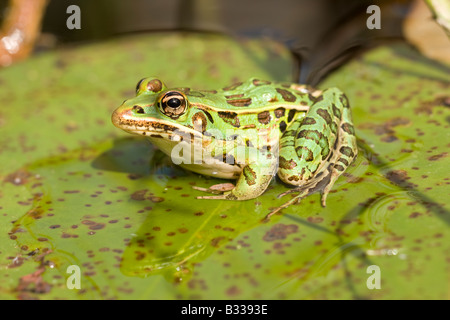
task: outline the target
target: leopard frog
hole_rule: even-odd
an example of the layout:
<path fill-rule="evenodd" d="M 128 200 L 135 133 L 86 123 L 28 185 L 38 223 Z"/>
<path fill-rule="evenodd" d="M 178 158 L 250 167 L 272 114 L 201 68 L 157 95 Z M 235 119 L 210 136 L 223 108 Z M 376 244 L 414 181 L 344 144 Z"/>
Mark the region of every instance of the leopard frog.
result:
<path fill-rule="evenodd" d="M 223 184 L 207 189 L 196 188 L 214 194 L 197 198 L 205 199 L 244 200 L 256 198 L 264 192 L 275 174 L 285 183 L 293 187 L 282 195 L 293 192 L 299 193 L 279 208 L 272 211 L 269 216 L 317 190 L 322 192 L 322 205 L 325 206 L 327 196 L 336 180 L 346 169 L 357 155 L 356 139 L 348 99 L 338 88 L 331 88 L 321 91 L 306 85 L 268 81 L 253 78 L 218 90 L 193 90 L 189 88 L 169 88 L 159 79 L 151 77 L 140 80 L 136 88 L 136 97 L 126 100 L 113 112 L 112 121 L 114 125 L 130 133 L 146 136 L 156 146 L 171 157 L 173 162 L 193 172 L 225 179 L 235 179 L 237 184 Z"/>

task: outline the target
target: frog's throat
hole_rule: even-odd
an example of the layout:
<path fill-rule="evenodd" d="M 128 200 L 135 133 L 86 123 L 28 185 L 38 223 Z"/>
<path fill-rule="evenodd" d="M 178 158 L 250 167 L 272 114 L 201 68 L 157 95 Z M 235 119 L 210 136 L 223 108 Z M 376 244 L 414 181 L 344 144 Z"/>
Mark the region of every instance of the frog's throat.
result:
<path fill-rule="evenodd" d="M 112 123 L 117 127 L 129 133 L 151 137 L 154 136 L 159 136 L 163 138 L 170 138 L 174 135 L 185 135 L 194 138 L 202 138 L 203 134 L 193 128 L 191 128 L 175 123 L 158 118 L 154 118 L 146 116 L 145 118 L 138 117 L 133 115 L 127 111 L 116 110 L 112 115 Z"/>

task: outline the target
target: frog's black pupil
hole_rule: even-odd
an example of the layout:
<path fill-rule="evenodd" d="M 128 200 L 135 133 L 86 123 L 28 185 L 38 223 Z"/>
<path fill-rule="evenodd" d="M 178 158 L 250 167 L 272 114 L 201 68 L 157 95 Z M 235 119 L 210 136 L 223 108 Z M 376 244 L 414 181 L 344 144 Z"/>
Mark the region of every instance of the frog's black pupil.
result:
<path fill-rule="evenodd" d="M 181 104 L 181 103 L 180 99 L 176 98 L 172 98 L 167 101 L 167 105 L 172 108 L 178 108 Z"/>

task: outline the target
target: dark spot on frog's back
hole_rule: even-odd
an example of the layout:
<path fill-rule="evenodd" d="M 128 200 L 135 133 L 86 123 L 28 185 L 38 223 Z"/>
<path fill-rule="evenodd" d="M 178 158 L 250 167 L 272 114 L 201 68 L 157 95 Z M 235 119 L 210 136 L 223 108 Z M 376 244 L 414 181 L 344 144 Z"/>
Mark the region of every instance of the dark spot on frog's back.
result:
<path fill-rule="evenodd" d="M 353 158 L 355 155 L 353 151 L 350 147 L 344 146 L 342 146 L 339 151 L 343 154 L 351 158 Z"/>
<path fill-rule="evenodd" d="M 303 138 L 305 139 L 314 141 L 317 144 L 319 144 L 323 136 L 322 133 L 317 130 L 311 130 L 306 129 L 299 131 L 299 133 L 297 135 L 297 139 Z"/>
<path fill-rule="evenodd" d="M 287 161 L 284 157 L 280 156 L 279 161 L 279 166 L 280 168 L 289 170 L 295 168 L 297 165 L 295 161 L 291 159 L 291 160 Z"/>
<path fill-rule="evenodd" d="M 294 102 L 296 101 L 296 97 L 289 91 L 284 89 L 276 88 L 276 90 L 282 97 L 286 102 Z"/>
<path fill-rule="evenodd" d="M 333 134 L 336 135 L 338 130 L 338 127 L 336 123 L 332 122 L 330 125 L 330 128 Z M 336 141 L 338 141 L 337 139 Z"/>
<path fill-rule="evenodd" d="M 238 107 L 244 107 L 248 106 L 252 103 L 252 99 L 250 98 L 241 98 L 239 99 L 235 99 L 227 100 L 227 103 L 233 106 Z"/>
<path fill-rule="evenodd" d="M 283 108 L 277 108 L 274 112 L 276 118 L 280 118 L 284 116 L 285 114 L 285 109 Z"/>
<path fill-rule="evenodd" d="M 279 127 L 281 133 L 284 133 L 286 130 L 287 126 L 285 122 L 283 121 L 281 121 Z"/>
<path fill-rule="evenodd" d="M 219 92 L 216 90 L 202 90 L 200 91 L 204 94 L 216 94 Z"/>
<path fill-rule="evenodd" d="M 247 167 L 244 167 L 243 172 L 244 177 L 248 185 L 254 185 L 256 182 L 256 174 L 249 166 L 245 166 Z"/>
<path fill-rule="evenodd" d="M 305 125 L 312 125 L 316 124 L 316 120 L 313 118 L 309 117 L 305 117 L 302 122 L 302 126 Z"/>
<path fill-rule="evenodd" d="M 348 100 L 348 98 L 343 94 L 344 95 L 340 95 L 339 98 L 340 102 L 342 103 L 344 108 L 349 108 L 350 106 Z"/>
<path fill-rule="evenodd" d="M 316 98 L 310 94 L 309 93 L 309 98 L 310 100 L 315 102 L 316 103 L 322 101 L 324 99 L 323 95 L 321 95 Z"/>
<path fill-rule="evenodd" d="M 224 97 L 227 99 L 240 98 L 244 97 L 244 94 L 242 93 L 240 94 L 228 95 Z"/>
<path fill-rule="evenodd" d="M 328 111 L 324 109 L 317 109 L 317 114 L 324 119 L 327 125 L 330 125 L 332 121 L 332 119 Z"/>
<path fill-rule="evenodd" d="M 344 164 L 346 166 L 350 165 L 349 164 L 349 163 L 346 159 L 342 158 L 340 158 L 339 160 L 338 158 L 338 162 L 340 162 Z"/>
<path fill-rule="evenodd" d="M 339 107 L 338 109 L 334 103 L 333 102 L 332 107 L 334 116 L 339 119 L 341 118 L 341 113 L 339 109 Z"/>
<path fill-rule="evenodd" d="M 267 124 L 269 123 L 271 119 L 270 113 L 269 111 L 266 111 L 262 112 L 257 115 L 258 119 L 258 123 L 259 122 L 262 124 Z"/>
<path fill-rule="evenodd" d="M 296 110 L 295 109 L 291 109 L 288 114 L 288 116 L 287 121 L 290 122 L 293 120 L 296 113 Z"/>
<path fill-rule="evenodd" d="M 354 128 L 351 124 L 347 123 L 343 123 L 341 126 L 342 130 L 347 133 L 354 135 L 355 133 Z"/>
<path fill-rule="evenodd" d="M 218 114 L 219 117 L 224 121 L 229 124 L 230 124 L 235 127 L 239 128 L 240 126 L 240 122 L 238 116 L 238 114 L 234 112 L 219 111 Z"/>

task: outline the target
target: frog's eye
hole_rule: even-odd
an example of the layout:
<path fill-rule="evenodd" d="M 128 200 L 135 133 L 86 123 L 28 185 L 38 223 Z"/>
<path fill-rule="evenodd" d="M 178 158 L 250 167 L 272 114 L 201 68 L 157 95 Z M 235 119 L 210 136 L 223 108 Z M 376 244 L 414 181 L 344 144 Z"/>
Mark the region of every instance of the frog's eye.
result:
<path fill-rule="evenodd" d="M 158 79 L 154 78 L 143 78 L 137 83 L 136 88 L 136 94 L 139 95 L 145 92 L 157 93 L 161 91 L 166 88 L 163 82 Z"/>
<path fill-rule="evenodd" d="M 175 119 L 179 118 L 183 114 L 184 114 L 187 108 L 187 100 L 184 95 L 180 92 L 176 91 L 171 91 L 164 94 L 161 98 L 159 104 L 160 111 L 165 115 L 171 117 L 169 118 Z"/>

